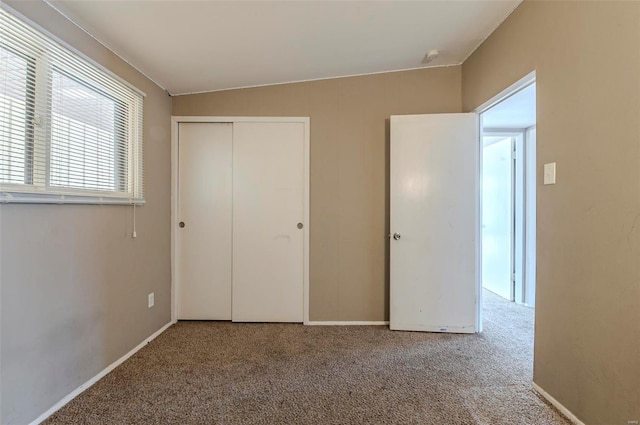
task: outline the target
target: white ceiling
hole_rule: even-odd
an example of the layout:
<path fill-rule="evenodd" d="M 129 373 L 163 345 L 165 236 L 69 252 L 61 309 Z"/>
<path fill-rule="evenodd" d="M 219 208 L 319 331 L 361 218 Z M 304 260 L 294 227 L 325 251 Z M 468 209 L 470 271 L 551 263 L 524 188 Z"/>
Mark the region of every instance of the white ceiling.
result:
<path fill-rule="evenodd" d="M 503 101 L 482 114 L 482 122 L 483 128 L 516 129 L 528 128 L 536 124 L 536 85 L 534 83 Z"/>
<path fill-rule="evenodd" d="M 423 67 L 461 64 L 522 0 L 374 1 L 189 1 L 45 0 L 175 96 L 179 94 L 391 71 Z M 420 63 L 429 49 L 441 49 L 441 56 L 427 65 Z"/>

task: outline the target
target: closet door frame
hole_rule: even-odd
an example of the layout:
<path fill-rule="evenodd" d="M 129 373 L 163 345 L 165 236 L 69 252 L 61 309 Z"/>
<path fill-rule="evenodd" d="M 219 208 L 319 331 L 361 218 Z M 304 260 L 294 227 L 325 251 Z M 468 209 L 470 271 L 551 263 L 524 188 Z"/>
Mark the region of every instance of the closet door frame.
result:
<path fill-rule="evenodd" d="M 177 254 L 178 216 L 178 168 L 179 164 L 178 157 L 179 142 L 178 137 L 178 128 L 180 123 L 238 123 L 242 122 L 267 123 L 302 123 L 304 127 L 304 193 L 303 197 L 304 207 L 303 248 L 303 321 L 305 325 L 309 325 L 309 198 L 310 176 L 309 170 L 310 158 L 310 117 L 236 117 L 214 116 L 172 116 L 171 121 L 171 267 L 171 319 L 174 324 L 177 320 L 177 292 L 179 288 L 178 276 L 176 272 L 179 260 Z"/>

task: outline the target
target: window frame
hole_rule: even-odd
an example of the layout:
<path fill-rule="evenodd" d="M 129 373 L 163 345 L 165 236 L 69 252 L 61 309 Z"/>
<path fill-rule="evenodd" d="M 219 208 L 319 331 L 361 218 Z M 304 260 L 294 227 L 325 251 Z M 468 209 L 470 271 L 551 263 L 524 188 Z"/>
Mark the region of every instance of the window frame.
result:
<path fill-rule="evenodd" d="M 0 203 L 87 204 L 112 204 L 141 205 L 145 204 L 143 188 L 144 171 L 143 160 L 143 130 L 144 100 L 146 94 L 65 42 L 3 3 L 0 8 L 3 13 L 7 13 L 40 35 L 46 42 L 41 44 L 22 41 L 18 44 L 7 40 L 2 43 L 3 48 L 27 60 L 27 89 L 25 95 L 27 102 L 25 117 L 25 168 L 24 183 L 0 182 Z M 119 137 L 124 137 L 126 156 L 114 157 L 114 190 L 89 189 L 50 185 L 51 168 L 52 116 L 52 74 L 54 70 L 115 103 L 115 110 L 124 111 L 115 119 L 127 120 L 126 126 L 114 126 L 114 149 L 118 146 Z M 116 90 L 131 90 L 131 99 L 108 88 L 82 70 L 77 69 L 57 56 L 49 57 L 49 47 L 47 43 L 57 44 L 69 55 L 83 63 L 91 72 L 121 87 Z M 37 117 L 38 109 L 45 112 L 46 117 Z M 127 174 L 126 179 L 117 179 L 123 173 Z M 43 171 L 44 175 L 37 175 L 36 169 Z M 33 165 L 39 162 L 46 165 L 39 167 Z"/>

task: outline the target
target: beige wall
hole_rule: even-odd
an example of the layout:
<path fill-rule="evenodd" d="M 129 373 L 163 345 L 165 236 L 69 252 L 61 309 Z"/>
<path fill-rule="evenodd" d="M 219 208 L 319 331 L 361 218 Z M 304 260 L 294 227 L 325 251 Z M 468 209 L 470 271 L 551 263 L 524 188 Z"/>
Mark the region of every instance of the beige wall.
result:
<path fill-rule="evenodd" d="M 534 381 L 589 425 L 621 424 L 640 419 L 640 2 L 541 2 L 525 1 L 463 65 L 463 107 L 470 111 L 532 70 L 537 72 L 537 149 L 538 165 L 537 211 L 538 223 L 537 242 L 538 250 Z M 541 186 L 542 164 L 557 161 L 557 185 Z"/>
<path fill-rule="evenodd" d="M 9 1 L 9 5 L 145 92 L 144 134 L 146 205 L 137 209 L 137 239 L 131 239 L 132 206 L 0 205 L 1 261 L 0 267 L 1 301 L 1 424 L 27 424 L 73 390 L 129 351 L 170 320 L 170 98 L 158 87 L 55 12 L 43 2 Z M 155 291 L 155 307 L 147 310 L 147 295 Z"/>
<path fill-rule="evenodd" d="M 393 114 L 453 112 L 471 110 L 530 71 L 537 70 L 538 108 L 538 171 L 544 162 L 558 162 L 558 184 L 538 187 L 538 281 L 536 326 L 535 381 L 587 424 L 621 424 L 640 419 L 640 77 L 640 2 L 524 2 L 462 66 L 366 76 L 176 97 L 172 101 L 152 83 L 41 2 L 8 1 L 10 5 L 147 93 L 145 104 L 146 205 L 137 210 L 138 238 L 131 240 L 132 208 L 119 206 L 0 205 L 0 249 L 2 413 L 0 423 L 27 423 L 170 320 L 170 170 L 169 115 L 196 115 L 311 116 L 311 320 L 388 320 L 388 117 Z M 146 294 L 156 293 L 156 308 L 146 309 Z"/>
<path fill-rule="evenodd" d="M 310 193 L 310 319 L 318 321 L 377 321 L 388 320 L 388 177 L 388 119 L 391 114 L 401 114 L 459 112 L 461 108 L 461 67 L 431 69 L 337 79 L 173 97 L 173 115 L 250 116 L 311 116 Z"/>

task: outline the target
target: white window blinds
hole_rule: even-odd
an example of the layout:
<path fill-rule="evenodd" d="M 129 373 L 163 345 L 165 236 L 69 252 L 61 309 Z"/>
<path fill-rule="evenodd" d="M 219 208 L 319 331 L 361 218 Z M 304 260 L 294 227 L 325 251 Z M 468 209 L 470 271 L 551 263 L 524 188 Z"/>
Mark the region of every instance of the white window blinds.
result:
<path fill-rule="evenodd" d="M 143 203 L 142 123 L 143 111 L 143 95 L 109 73 L 20 20 L 4 9 L 0 9 L 0 202 L 70 202 Z"/>

